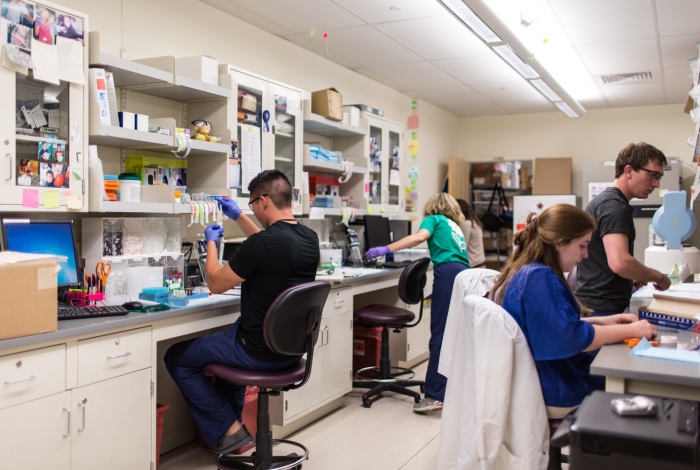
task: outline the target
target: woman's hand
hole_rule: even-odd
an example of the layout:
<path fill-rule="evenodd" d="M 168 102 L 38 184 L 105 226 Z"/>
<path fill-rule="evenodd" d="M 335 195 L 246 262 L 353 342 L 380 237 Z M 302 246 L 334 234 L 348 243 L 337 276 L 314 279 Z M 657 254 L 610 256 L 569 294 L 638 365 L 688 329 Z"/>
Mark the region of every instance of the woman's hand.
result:
<path fill-rule="evenodd" d="M 588 317 L 581 318 L 590 324 L 594 325 L 609 326 L 607 325 L 627 324 L 637 322 L 638 320 L 637 316 L 633 314 L 629 313 L 625 314 L 618 314 L 606 316 Z"/>
<path fill-rule="evenodd" d="M 646 320 L 643 320 L 632 323 L 630 326 L 633 328 L 633 338 L 646 338 L 650 340 L 657 336 L 658 332 L 655 326 L 651 324 Z"/>

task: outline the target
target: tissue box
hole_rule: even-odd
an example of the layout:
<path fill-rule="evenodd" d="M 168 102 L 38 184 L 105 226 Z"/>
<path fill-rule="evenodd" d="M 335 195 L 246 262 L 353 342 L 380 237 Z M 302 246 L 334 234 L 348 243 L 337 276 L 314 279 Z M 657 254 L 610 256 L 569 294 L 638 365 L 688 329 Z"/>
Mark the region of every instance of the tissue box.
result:
<path fill-rule="evenodd" d="M 354 126 L 359 126 L 360 122 L 360 109 L 354 106 L 343 106 L 343 112 L 348 114 L 348 124 Z"/>
<path fill-rule="evenodd" d="M 136 130 L 148 132 L 149 128 L 149 119 L 148 115 L 140 114 L 136 114 L 135 116 L 135 120 Z"/>
<path fill-rule="evenodd" d="M 335 88 L 330 88 L 328 89 L 316 91 L 312 93 L 312 112 L 336 121 L 342 121 L 343 115 L 342 95 Z"/>
<path fill-rule="evenodd" d="M 125 129 L 129 129 L 136 130 L 136 116 L 134 113 L 126 112 L 118 112 L 119 122 L 119 126 Z"/>
<path fill-rule="evenodd" d="M 218 60 L 212 57 L 202 55 L 200 56 L 194 56 L 175 59 L 175 70 L 177 75 L 184 76 L 192 79 L 197 80 L 217 86 L 219 85 L 218 78 Z"/>

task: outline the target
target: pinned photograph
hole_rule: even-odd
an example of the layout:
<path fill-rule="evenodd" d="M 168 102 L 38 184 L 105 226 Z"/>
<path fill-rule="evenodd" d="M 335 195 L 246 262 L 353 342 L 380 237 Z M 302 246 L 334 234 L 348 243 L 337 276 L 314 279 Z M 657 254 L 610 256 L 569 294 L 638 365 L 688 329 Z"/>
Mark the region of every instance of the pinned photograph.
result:
<path fill-rule="evenodd" d="M 82 42 L 84 41 L 84 23 L 82 18 L 70 15 L 59 11 L 57 14 L 57 18 L 55 24 L 55 28 L 59 36 Z"/>
<path fill-rule="evenodd" d="M 48 45 L 55 45 L 56 27 L 55 23 L 56 19 L 56 12 L 53 10 L 43 5 L 37 4 L 35 10 L 34 33 L 34 39 L 39 41 Z"/>
<path fill-rule="evenodd" d="M 60 163 L 64 162 L 65 156 L 64 158 L 64 153 L 63 144 L 58 143 L 54 145 L 53 154 L 53 160 Z"/>
<path fill-rule="evenodd" d="M 34 28 L 34 14 L 35 6 L 33 3 L 20 0 L 2 0 L 0 8 L 0 16 L 8 21 L 12 25 L 22 25 L 29 28 Z"/>
<path fill-rule="evenodd" d="M 38 149 L 38 156 L 40 160 L 49 161 L 53 161 L 52 156 L 52 143 L 45 141 L 40 141 Z"/>
<path fill-rule="evenodd" d="M 25 159 L 19 159 L 17 166 L 17 185 L 22 186 L 38 186 L 39 182 L 39 162 L 35 160 Z"/>
<path fill-rule="evenodd" d="M 52 169 L 50 164 L 41 162 L 40 165 L 40 186 L 45 187 L 56 187 L 54 181 L 55 177 L 55 173 Z"/>
<path fill-rule="evenodd" d="M 16 24 L 11 26 L 8 25 L 8 35 L 7 42 L 11 45 L 16 46 L 25 51 L 31 51 L 31 46 L 32 36 L 30 28 L 20 24 Z"/>
<path fill-rule="evenodd" d="M 69 178 L 68 165 L 62 165 L 53 163 L 51 166 L 51 170 L 53 173 L 53 179 L 54 187 L 60 188 L 64 187 L 68 188 Z"/>

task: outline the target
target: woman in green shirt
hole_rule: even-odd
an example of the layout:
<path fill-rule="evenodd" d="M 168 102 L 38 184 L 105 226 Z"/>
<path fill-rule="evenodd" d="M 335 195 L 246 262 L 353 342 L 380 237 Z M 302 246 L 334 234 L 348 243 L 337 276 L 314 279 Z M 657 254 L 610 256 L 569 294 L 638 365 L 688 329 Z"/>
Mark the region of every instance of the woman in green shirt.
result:
<path fill-rule="evenodd" d="M 430 357 L 425 382 L 425 398 L 413 407 L 415 412 L 424 412 L 442 409 L 447 379 L 437 372 L 444 332 L 454 280 L 458 273 L 470 267 L 463 233 L 460 226 L 465 220 L 457 201 L 447 193 L 440 193 L 428 199 L 423 212 L 424 218 L 417 233 L 403 238 L 387 246 L 377 247 L 368 250 L 365 256 L 369 259 L 379 257 L 403 249 L 412 247 L 427 241 L 434 272 L 431 312 L 431 338 L 429 344 Z"/>

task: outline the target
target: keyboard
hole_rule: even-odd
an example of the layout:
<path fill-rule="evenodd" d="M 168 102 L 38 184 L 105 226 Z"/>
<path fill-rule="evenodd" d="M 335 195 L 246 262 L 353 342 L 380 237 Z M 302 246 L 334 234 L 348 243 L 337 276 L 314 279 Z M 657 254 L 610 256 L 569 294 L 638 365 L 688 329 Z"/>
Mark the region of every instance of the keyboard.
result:
<path fill-rule="evenodd" d="M 114 306 L 90 306 L 86 307 L 68 306 L 59 306 L 58 311 L 58 320 L 63 320 L 101 317 L 125 315 L 129 313 L 129 310 L 120 305 Z"/>

